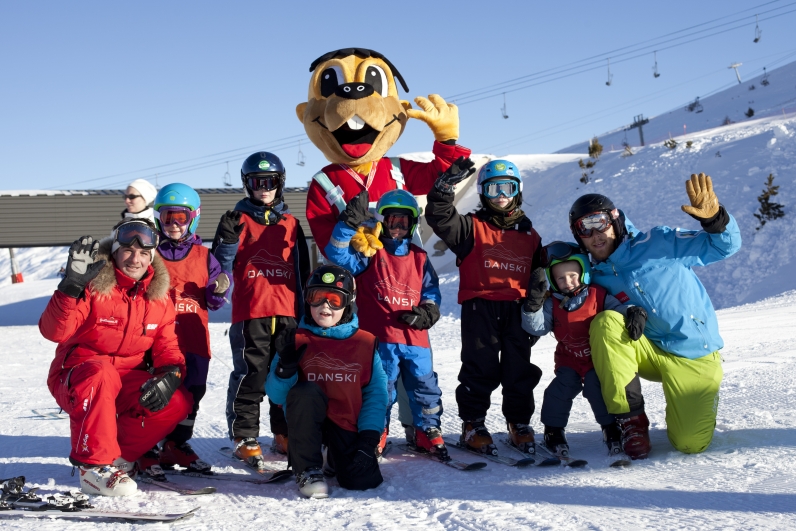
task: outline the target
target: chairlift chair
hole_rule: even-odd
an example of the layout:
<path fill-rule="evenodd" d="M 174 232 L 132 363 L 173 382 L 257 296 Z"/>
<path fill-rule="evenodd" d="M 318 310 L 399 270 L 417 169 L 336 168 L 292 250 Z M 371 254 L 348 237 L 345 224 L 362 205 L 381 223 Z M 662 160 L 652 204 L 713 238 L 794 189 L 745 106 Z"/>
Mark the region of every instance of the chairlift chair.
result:
<path fill-rule="evenodd" d="M 507 113 L 506 100 L 505 91 L 503 94 L 503 105 L 501 109 L 501 114 L 504 119 L 508 119 L 509 115 Z"/>
<path fill-rule="evenodd" d="M 770 83 L 769 79 L 768 81 L 768 76 L 766 71 L 766 67 L 764 67 L 764 75 L 761 80 L 760 83 L 762 86 L 768 86 Z"/>
<path fill-rule="evenodd" d="M 654 55 L 654 63 L 653 72 L 654 78 L 656 78 L 660 77 L 660 73 L 658 71 L 657 57 L 657 53 L 655 50 Z"/>
<path fill-rule="evenodd" d="M 226 171 L 223 177 L 223 183 L 225 187 L 233 187 L 232 183 L 231 176 L 229 172 L 229 163 L 230 162 L 226 161 Z"/>
<path fill-rule="evenodd" d="M 299 140 L 299 144 L 297 158 L 297 165 L 302 167 L 305 166 L 305 157 L 302 151 L 301 150 L 301 140 Z"/>
<path fill-rule="evenodd" d="M 753 41 L 754 43 L 758 43 L 761 39 L 762 35 L 762 31 L 759 27 L 758 19 L 758 15 L 756 13 L 756 22 L 755 33 L 755 37 Z"/>
<path fill-rule="evenodd" d="M 608 58 L 607 61 L 607 77 L 606 86 L 611 86 L 612 80 L 612 75 L 610 71 L 610 58 Z"/>

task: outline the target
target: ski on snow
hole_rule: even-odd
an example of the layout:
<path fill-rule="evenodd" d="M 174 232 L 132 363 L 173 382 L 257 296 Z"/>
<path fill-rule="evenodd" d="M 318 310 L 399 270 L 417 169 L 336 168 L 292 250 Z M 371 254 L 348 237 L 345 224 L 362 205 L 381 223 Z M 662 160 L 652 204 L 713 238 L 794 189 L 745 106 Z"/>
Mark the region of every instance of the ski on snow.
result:
<path fill-rule="evenodd" d="M 31 413 L 36 417 L 34 418 L 40 418 L 50 420 L 62 420 L 70 417 L 64 413 L 57 413 L 50 411 L 31 409 Z M 55 407 L 51 409 L 56 409 Z"/>
<path fill-rule="evenodd" d="M 244 465 L 249 469 L 260 475 L 267 477 L 264 483 L 269 483 L 282 481 L 292 477 L 294 474 L 292 470 L 282 470 L 263 467 L 257 467 L 253 466 L 234 455 L 234 450 L 229 447 L 223 447 L 219 449 L 222 454 L 235 461 Z"/>
<path fill-rule="evenodd" d="M 186 489 L 178 486 L 168 481 L 159 481 L 144 475 L 139 475 L 136 480 L 143 483 L 167 490 L 173 491 L 183 495 L 191 496 L 213 494 L 218 490 L 214 487 L 206 487 L 199 489 Z"/>
<path fill-rule="evenodd" d="M 537 449 L 550 456 L 551 457 L 559 459 L 564 466 L 575 468 L 580 468 L 586 466 L 588 462 L 581 459 L 576 459 L 569 456 L 568 450 L 553 453 L 548 448 L 543 445 L 537 445 Z"/>
<path fill-rule="evenodd" d="M 59 509 L 4 509 L 0 508 L 0 517 L 9 517 L 14 516 L 29 517 L 52 518 L 87 519 L 91 520 L 98 519 L 135 520 L 165 522 L 173 522 L 191 517 L 198 508 L 182 513 L 143 513 L 119 511 L 114 510 L 108 511 L 93 509 L 88 509 L 65 512 Z"/>
<path fill-rule="evenodd" d="M 523 468 L 533 465 L 536 460 L 532 457 L 525 457 L 522 459 L 515 459 L 505 456 L 484 453 L 470 448 L 458 440 L 449 437 L 444 439 L 447 445 L 488 459 L 495 462 L 512 467 Z"/>
<path fill-rule="evenodd" d="M 164 470 L 165 474 L 169 476 L 196 478 L 221 481 L 226 481 L 241 482 L 255 484 L 265 484 L 277 481 L 273 479 L 252 477 L 251 475 L 247 474 L 222 473 L 216 472 L 212 472 L 208 474 L 193 471 L 172 469 L 174 470 Z"/>
<path fill-rule="evenodd" d="M 469 463 L 450 458 L 446 460 L 442 460 L 433 454 L 426 451 L 422 451 L 408 444 L 404 443 L 395 445 L 403 451 L 416 455 L 424 457 L 431 460 L 451 467 L 463 471 L 470 471 L 482 469 L 488 465 L 484 462 L 477 462 Z"/>
<path fill-rule="evenodd" d="M 561 464 L 561 460 L 555 456 L 547 457 L 533 465 L 539 467 L 559 466 Z M 542 456 L 537 456 L 533 454 L 528 453 L 521 450 L 511 443 L 510 439 L 504 438 L 500 438 L 501 442 L 507 447 L 521 455 L 528 457 L 533 456 L 533 458 L 538 459 Z M 538 447 L 538 444 L 533 446 Z"/>

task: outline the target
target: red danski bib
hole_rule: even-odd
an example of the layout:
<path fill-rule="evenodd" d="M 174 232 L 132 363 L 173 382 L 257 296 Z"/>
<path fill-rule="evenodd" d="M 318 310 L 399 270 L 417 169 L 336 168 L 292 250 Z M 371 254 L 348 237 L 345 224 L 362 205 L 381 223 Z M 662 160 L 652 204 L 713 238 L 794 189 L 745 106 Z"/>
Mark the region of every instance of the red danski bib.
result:
<path fill-rule="evenodd" d="M 305 329 L 300 328 L 296 330 L 295 343 L 297 349 L 307 343 L 308 347 L 300 362 L 299 381 L 315 382 L 328 398 L 327 415 L 337 426 L 349 431 L 358 431 L 357 423 L 362 404 L 362 388 L 370 382 L 377 340 L 373 335 L 360 329 L 347 339 L 334 339 L 318 336 Z"/>
<path fill-rule="evenodd" d="M 234 288 L 232 295 L 232 322 L 274 316 L 283 316 L 296 317 L 297 313 L 296 291 L 297 287 L 293 249 L 296 243 L 298 221 L 291 215 L 287 214 L 275 225 L 261 225 L 245 214 L 241 218 L 244 228 L 240 236 L 238 250 L 233 267 Z"/>
<path fill-rule="evenodd" d="M 206 287 L 209 281 L 208 262 L 209 250 L 201 245 L 193 245 L 188 253 L 183 259 L 174 261 L 165 259 L 161 260 L 168 270 L 171 280 L 170 297 L 175 306 L 177 316 L 175 329 L 180 349 L 184 353 L 190 353 L 207 358 L 211 357 L 209 342 L 208 315 L 206 300 Z"/>
<path fill-rule="evenodd" d="M 497 301 L 511 301 L 525 297 L 533 263 L 533 257 L 542 240 L 534 228 L 527 232 L 513 230 L 503 230 L 489 223 L 471 215 L 473 228 L 474 246 L 470 253 L 464 258 L 459 266 L 460 274 L 460 283 L 458 295 L 458 303 L 477 297 Z"/>
<path fill-rule="evenodd" d="M 589 338 L 589 327 L 591 322 L 598 313 L 603 311 L 606 294 L 606 289 L 593 284 L 588 287 L 588 294 L 584 303 L 579 309 L 569 312 L 560 308 L 557 300 L 553 299 L 553 332 L 558 342 L 555 353 L 554 359 L 556 367 L 563 366 L 572 368 L 582 377 L 593 368 Z"/>
<path fill-rule="evenodd" d="M 405 344 L 410 346 L 429 347 L 428 330 L 416 330 L 399 319 L 400 315 L 410 310 L 421 302 L 422 282 L 427 254 L 420 248 L 410 243 L 409 253 L 405 256 L 395 256 L 382 249 L 373 256 L 364 272 L 357 276 L 357 313 L 361 329 L 365 330 L 377 336 L 381 342 Z"/>

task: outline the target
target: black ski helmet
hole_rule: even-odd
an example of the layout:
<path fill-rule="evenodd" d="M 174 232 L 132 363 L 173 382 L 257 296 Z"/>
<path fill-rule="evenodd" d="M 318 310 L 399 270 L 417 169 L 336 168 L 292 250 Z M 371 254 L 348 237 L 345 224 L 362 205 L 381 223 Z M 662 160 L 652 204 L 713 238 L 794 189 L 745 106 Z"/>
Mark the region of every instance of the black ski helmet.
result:
<path fill-rule="evenodd" d="M 275 155 L 269 152 L 261 151 L 253 154 L 246 158 L 241 168 L 241 180 L 247 197 L 252 198 L 251 191 L 247 184 L 247 178 L 251 176 L 259 176 L 278 175 L 281 179 L 281 184 L 277 191 L 276 198 L 281 198 L 283 192 L 286 175 L 286 170 L 281 160 Z"/>
<path fill-rule="evenodd" d="M 616 237 L 621 240 L 625 230 L 621 214 L 614 218 L 613 213 L 617 210 L 613 202 L 607 197 L 601 194 L 592 193 L 581 196 L 574 202 L 569 212 L 569 224 L 573 235 L 578 243 L 583 247 L 582 241 L 575 231 L 574 226 L 579 219 L 589 214 L 597 212 L 605 212 L 612 216 L 612 223 Z"/>
<path fill-rule="evenodd" d="M 322 287 L 340 292 L 348 298 L 349 303 L 346 307 L 342 317 L 338 324 L 343 324 L 351 321 L 355 312 L 356 286 L 355 279 L 351 273 L 342 267 L 327 264 L 320 266 L 312 271 L 307 281 L 305 289 L 305 293 L 315 287 Z M 305 301 L 305 321 L 311 324 L 316 324 L 312 318 L 310 311 L 310 305 Z"/>

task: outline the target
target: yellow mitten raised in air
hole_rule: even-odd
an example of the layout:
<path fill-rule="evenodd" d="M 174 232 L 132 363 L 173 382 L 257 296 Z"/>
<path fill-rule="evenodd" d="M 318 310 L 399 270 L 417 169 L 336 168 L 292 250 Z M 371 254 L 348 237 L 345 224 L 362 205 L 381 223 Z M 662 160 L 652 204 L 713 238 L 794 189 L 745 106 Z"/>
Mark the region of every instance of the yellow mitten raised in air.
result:
<path fill-rule="evenodd" d="M 375 227 L 369 228 L 371 227 L 360 226 L 355 234 L 351 239 L 351 246 L 358 252 L 369 258 L 375 255 L 378 250 L 383 248 L 383 245 L 378 238 L 378 236 L 381 232 L 381 224 L 379 221 Z"/>
<path fill-rule="evenodd" d="M 680 207 L 683 211 L 698 219 L 708 220 L 714 217 L 719 211 L 719 202 L 714 192 L 711 177 L 702 173 L 697 174 L 692 174 L 690 180 L 686 182 L 686 189 L 691 205 L 684 205 Z"/>
<path fill-rule="evenodd" d="M 408 101 L 402 100 L 401 102 L 408 116 L 425 122 L 430 128 L 436 140 L 440 142 L 451 140 L 457 140 L 459 137 L 459 122 L 458 107 L 454 104 L 447 103 L 442 97 L 436 94 L 431 94 L 428 98 L 420 97 L 415 98 L 415 103 L 423 110 L 415 110 Z"/>

